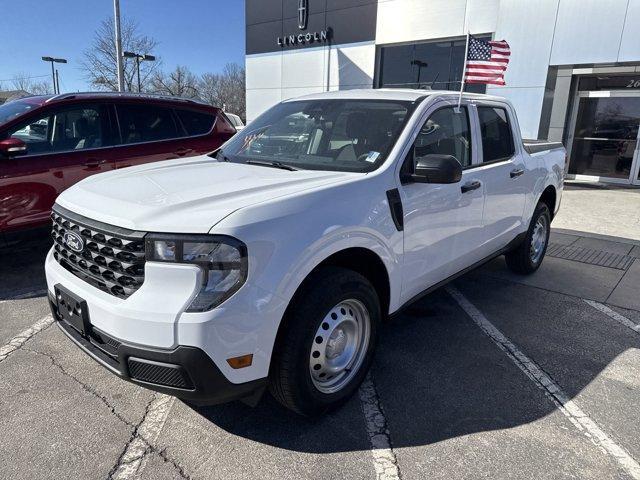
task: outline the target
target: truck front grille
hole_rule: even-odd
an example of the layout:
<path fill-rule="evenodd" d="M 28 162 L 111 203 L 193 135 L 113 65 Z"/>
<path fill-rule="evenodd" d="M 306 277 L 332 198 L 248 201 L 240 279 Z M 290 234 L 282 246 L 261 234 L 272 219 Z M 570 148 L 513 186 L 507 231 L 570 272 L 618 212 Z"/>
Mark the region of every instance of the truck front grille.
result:
<path fill-rule="evenodd" d="M 144 232 L 138 232 L 93 221 L 70 212 L 57 205 L 55 205 L 51 216 L 53 223 L 54 257 L 64 268 L 93 286 L 119 298 L 127 298 L 140 288 L 144 281 L 145 251 Z M 82 240 L 82 248 L 78 252 L 78 244 L 73 250 L 64 237 L 69 232 L 76 233 Z"/>

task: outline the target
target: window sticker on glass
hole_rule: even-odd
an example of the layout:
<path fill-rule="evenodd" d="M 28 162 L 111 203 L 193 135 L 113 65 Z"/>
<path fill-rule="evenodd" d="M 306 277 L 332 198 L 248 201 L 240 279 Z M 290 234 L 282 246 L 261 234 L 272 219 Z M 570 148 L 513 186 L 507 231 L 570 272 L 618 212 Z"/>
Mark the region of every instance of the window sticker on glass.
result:
<path fill-rule="evenodd" d="M 365 159 L 365 161 L 372 163 L 375 162 L 380 155 L 380 152 L 374 151 L 370 151 Z"/>

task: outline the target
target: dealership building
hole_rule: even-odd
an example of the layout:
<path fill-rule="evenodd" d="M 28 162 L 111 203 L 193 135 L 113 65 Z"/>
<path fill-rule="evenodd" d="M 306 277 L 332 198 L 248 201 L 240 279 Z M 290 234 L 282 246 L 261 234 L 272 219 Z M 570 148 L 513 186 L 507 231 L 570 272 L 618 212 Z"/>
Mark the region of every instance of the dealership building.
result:
<path fill-rule="evenodd" d="M 246 19 L 247 118 L 252 120 L 267 108 L 283 100 L 307 94 L 340 89 L 369 88 L 416 88 L 439 90 L 459 90 L 464 61 L 465 37 L 467 32 L 478 38 L 506 40 L 511 48 L 511 60 L 505 77 L 506 86 L 469 85 L 467 90 L 507 97 L 516 106 L 523 137 L 563 141 L 570 153 L 568 172 L 573 178 L 640 185 L 638 138 L 640 118 L 640 1 L 634 0 L 246 0 Z"/>

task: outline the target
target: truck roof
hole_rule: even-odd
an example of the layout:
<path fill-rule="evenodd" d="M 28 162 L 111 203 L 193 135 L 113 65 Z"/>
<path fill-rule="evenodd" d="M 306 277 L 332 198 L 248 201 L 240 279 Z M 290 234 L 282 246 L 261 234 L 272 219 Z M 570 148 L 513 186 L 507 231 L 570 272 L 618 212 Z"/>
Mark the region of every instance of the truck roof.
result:
<path fill-rule="evenodd" d="M 384 100 L 414 101 L 420 98 L 438 96 L 458 97 L 458 92 L 447 90 L 406 89 L 385 88 L 379 89 L 364 89 L 342 90 L 318 93 L 311 94 L 287 100 L 284 102 L 300 100 L 355 99 Z M 469 99 L 498 100 L 505 101 L 500 97 L 485 94 L 467 93 L 463 93 L 463 98 Z"/>

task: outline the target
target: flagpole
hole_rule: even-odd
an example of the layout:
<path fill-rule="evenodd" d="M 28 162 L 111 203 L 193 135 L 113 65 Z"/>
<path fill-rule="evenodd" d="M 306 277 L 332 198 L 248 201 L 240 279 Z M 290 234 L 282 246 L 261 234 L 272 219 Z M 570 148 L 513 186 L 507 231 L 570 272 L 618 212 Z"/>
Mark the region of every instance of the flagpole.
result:
<path fill-rule="evenodd" d="M 463 69 L 461 81 L 461 85 L 458 102 L 457 108 L 459 111 L 461 104 L 462 96 L 464 89 L 467 64 L 468 51 L 469 45 L 470 34 L 469 29 L 467 32 L 464 59 Z"/>

